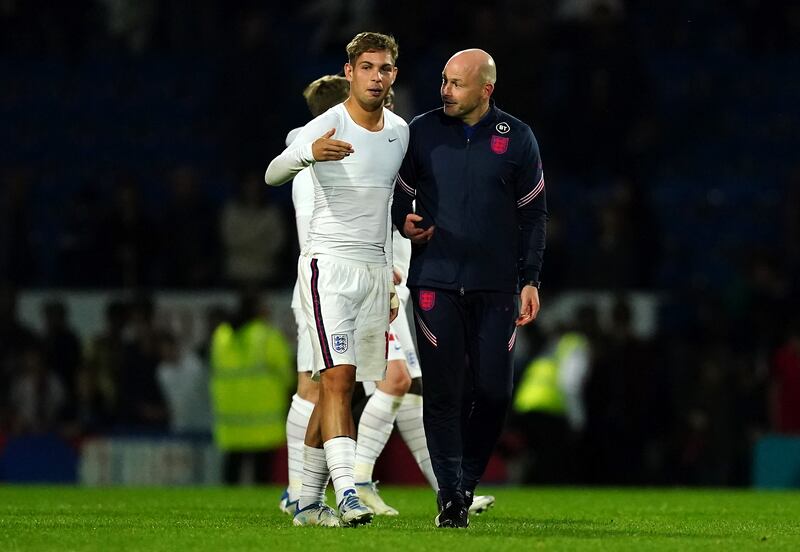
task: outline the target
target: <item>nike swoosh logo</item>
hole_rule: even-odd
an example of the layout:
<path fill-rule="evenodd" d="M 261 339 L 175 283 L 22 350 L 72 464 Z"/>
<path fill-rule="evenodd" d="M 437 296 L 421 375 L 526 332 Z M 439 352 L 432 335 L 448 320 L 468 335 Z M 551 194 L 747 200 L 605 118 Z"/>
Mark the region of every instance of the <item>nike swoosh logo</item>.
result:
<path fill-rule="evenodd" d="M 395 141 L 399 138 L 393 138 L 395 139 L 389 138 L 388 140 L 390 143 Z"/>

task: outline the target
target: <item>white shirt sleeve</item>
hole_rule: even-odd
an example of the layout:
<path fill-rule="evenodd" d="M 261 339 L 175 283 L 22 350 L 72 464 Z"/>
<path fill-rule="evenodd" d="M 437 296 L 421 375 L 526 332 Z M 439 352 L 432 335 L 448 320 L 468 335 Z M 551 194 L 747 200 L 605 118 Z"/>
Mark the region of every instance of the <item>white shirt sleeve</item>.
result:
<path fill-rule="evenodd" d="M 265 174 L 265 182 L 272 186 L 278 186 L 290 180 L 299 172 L 315 162 L 312 152 L 312 143 L 332 128 L 337 128 L 338 118 L 335 112 L 329 110 L 306 124 L 300 131 L 289 147 L 271 161 Z"/>
<path fill-rule="evenodd" d="M 275 186 L 279 186 L 290 180 L 298 173 L 305 168 L 311 165 L 315 161 L 313 157 L 311 143 L 307 143 L 294 147 L 290 147 L 278 156 L 272 160 L 267 169 L 265 175 L 265 181 L 268 185 Z"/>
<path fill-rule="evenodd" d="M 294 141 L 302 129 L 304 127 L 297 127 L 288 133 L 286 138 L 285 143 L 287 147 L 291 145 Z"/>

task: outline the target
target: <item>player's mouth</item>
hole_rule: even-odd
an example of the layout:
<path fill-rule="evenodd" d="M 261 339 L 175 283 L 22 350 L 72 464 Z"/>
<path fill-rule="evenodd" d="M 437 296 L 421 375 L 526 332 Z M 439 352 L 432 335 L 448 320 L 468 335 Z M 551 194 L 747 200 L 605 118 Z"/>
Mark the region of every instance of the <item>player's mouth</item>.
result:
<path fill-rule="evenodd" d="M 383 90 L 379 88 L 370 88 L 366 90 L 368 94 L 374 97 L 379 97 L 383 92 Z"/>
<path fill-rule="evenodd" d="M 442 97 L 442 101 L 445 107 L 451 107 L 456 105 L 456 102 L 454 101 L 443 98 Z"/>

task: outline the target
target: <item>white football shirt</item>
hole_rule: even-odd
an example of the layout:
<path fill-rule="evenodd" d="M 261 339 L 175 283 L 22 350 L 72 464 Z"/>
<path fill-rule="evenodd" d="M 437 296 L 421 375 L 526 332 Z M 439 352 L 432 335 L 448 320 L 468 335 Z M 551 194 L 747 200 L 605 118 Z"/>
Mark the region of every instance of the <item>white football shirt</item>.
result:
<path fill-rule="evenodd" d="M 366 263 L 391 263 L 391 235 L 388 230 L 389 212 L 394 180 L 408 146 L 409 136 L 408 127 L 404 120 L 389 110 L 384 109 L 384 128 L 374 132 L 361 127 L 352 120 L 344 104 L 339 104 L 306 124 L 290 146 L 270 164 L 264 179 L 274 186 L 282 183 L 308 166 L 314 189 L 314 204 L 307 241 L 304 245 L 305 252 L 312 255 L 323 254 Z M 355 152 L 339 161 L 314 162 L 310 144 L 331 129 L 336 129 L 333 138 L 350 143 Z"/>

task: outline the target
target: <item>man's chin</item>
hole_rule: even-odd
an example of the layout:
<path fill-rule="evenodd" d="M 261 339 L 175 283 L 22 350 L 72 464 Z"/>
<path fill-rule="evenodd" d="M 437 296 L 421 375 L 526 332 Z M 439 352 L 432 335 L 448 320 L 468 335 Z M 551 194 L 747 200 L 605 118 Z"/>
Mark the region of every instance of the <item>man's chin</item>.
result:
<path fill-rule="evenodd" d="M 361 103 L 364 108 L 368 111 L 374 111 L 378 109 L 383 107 L 385 98 L 385 96 L 379 97 L 368 96 L 362 99 Z"/>

